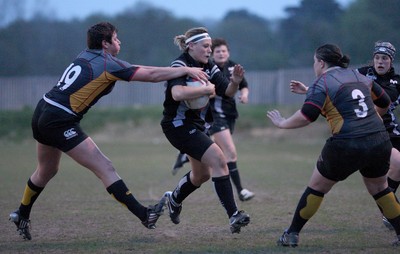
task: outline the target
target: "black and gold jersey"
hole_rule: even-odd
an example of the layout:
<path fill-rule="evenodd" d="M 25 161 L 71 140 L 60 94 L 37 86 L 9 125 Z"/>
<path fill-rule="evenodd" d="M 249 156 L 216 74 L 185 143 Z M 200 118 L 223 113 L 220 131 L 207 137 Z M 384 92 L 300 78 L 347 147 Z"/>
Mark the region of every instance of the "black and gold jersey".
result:
<path fill-rule="evenodd" d="M 308 105 L 308 107 L 318 108 L 320 114 L 325 117 L 330 127 L 333 137 L 342 138 L 354 138 L 366 136 L 372 133 L 380 132 L 385 130 L 384 126 L 374 107 L 374 101 L 385 95 L 384 90 L 377 84 L 355 70 L 348 69 L 337 67 L 333 67 L 323 74 L 309 87 L 304 105 Z M 307 117 L 307 112 L 302 109 L 302 113 Z M 387 105 L 389 105 L 390 101 L 387 95 Z"/>
<path fill-rule="evenodd" d="M 67 67 L 57 84 L 47 93 L 44 96 L 45 101 L 67 112 L 80 118 L 103 96 L 111 92 L 118 80 L 130 81 L 139 67 L 135 67 L 128 63 L 117 58 L 102 50 L 91 50 L 87 49 L 80 53 L 76 59 Z"/>

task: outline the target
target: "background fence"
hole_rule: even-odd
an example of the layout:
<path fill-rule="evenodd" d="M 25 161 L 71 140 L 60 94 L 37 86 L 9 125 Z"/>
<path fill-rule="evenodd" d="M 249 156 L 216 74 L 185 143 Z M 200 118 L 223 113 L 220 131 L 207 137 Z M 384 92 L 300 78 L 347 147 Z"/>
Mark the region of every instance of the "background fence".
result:
<path fill-rule="evenodd" d="M 250 71 L 246 72 L 246 78 L 249 84 L 250 93 L 249 98 L 249 104 L 290 104 L 301 104 L 305 97 L 290 93 L 289 84 L 292 79 L 298 80 L 308 85 L 315 79 L 312 68 L 304 68 L 302 69 L 285 69 L 274 71 Z M 57 83 L 59 76 L 39 76 L 37 77 L 0 77 L 0 110 L 18 110 L 24 107 L 34 107 L 40 98 Z M 151 105 L 162 104 L 164 99 L 164 83 L 122 82 L 117 83 L 112 93 L 102 98 L 96 105 L 96 107 L 128 107 L 138 105 Z"/>

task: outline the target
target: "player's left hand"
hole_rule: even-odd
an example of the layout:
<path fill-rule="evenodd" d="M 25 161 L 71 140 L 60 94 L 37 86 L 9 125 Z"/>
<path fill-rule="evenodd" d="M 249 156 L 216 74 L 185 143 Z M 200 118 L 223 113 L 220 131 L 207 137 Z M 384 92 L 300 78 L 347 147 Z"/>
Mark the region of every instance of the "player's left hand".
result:
<path fill-rule="evenodd" d="M 239 85 L 242 80 L 243 80 L 244 74 L 245 73 L 244 68 L 240 65 L 238 64 L 234 66 L 232 74 L 230 79 L 232 83 Z"/>
<path fill-rule="evenodd" d="M 248 102 L 248 96 L 246 95 L 242 94 L 238 96 L 239 101 L 244 104 L 247 104 Z"/>
<path fill-rule="evenodd" d="M 207 81 L 206 86 L 210 88 L 212 87 L 212 93 L 211 93 L 208 95 L 210 99 L 215 97 L 216 95 L 215 89 L 215 85 L 209 81 Z"/>

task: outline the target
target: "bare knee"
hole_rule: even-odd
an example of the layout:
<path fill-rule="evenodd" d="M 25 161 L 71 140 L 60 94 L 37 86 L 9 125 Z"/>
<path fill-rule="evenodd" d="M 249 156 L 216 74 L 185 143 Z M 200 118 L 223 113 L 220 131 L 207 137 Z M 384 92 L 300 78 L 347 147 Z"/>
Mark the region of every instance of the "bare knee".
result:
<path fill-rule="evenodd" d="M 229 162 L 233 162 L 237 161 L 237 155 L 235 151 L 226 151 L 228 152 L 223 152 L 225 153 L 226 161 Z"/>
<path fill-rule="evenodd" d="M 363 177 L 364 183 L 370 195 L 374 196 L 376 194 L 386 189 L 388 186 L 386 178 L 386 176 L 381 176 L 383 177 L 373 178 L 369 178 Z"/>
<path fill-rule="evenodd" d="M 211 166 L 212 175 L 213 177 L 217 177 L 222 176 L 230 174 L 229 173 L 228 167 L 225 159 L 222 155 L 221 157 L 217 158 L 213 164 Z"/>
<path fill-rule="evenodd" d="M 202 183 L 207 182 L 210 178 L 211 175 L 210 172 L 206 171 L 208 172 L 205 172 L 202 174 L 201 175 L 199 178 L 199 181 Z"/>
<path fill-rule="evenodd" d="M 209 180 L 211 176 L 210 171 L 207 167 L 204 167 L 200 168 L 193 168 L 191 174 L 191 180 L 192 184 L 198 187 L 202 186 L 201 185 Z"/>
<path fill-rule="evenodd" d="M 210 152 L 212 153 L 208 153 L 209 151 L 208 149 L 206 153 L 203 157 L 202 160 L 204 159 L 206 165 L 209 165 L 212 169 L 217 170 L 222 170 L 226 167 L 226 163 L 227 163 L 224 155 L 221 150 L 215 150 Z"/>
<path fill-rule="evenodd" d="M 400 153 L 397 149 L 393 148 L 392 147 L 392 151 L 390 161 L 390 168 L 388 174 L 388 176 L 392 179 L 396 181 L 400 181 Z"/>

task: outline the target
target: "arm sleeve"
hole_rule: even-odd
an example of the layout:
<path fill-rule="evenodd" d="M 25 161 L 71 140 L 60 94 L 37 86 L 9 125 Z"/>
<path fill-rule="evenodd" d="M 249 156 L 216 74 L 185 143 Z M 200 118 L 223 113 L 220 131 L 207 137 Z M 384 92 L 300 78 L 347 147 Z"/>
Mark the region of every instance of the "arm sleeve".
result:
<path fill-rule="evenodd" d="M 248 88 L 248 84 L 246 79 L 245 78 L 244 76 L 242 81 L 239 85 L 239 90 L 240 90 L 244 88 Z"/>
<path fill-rule="evenodd" d="M 309 103 L 304 103 L 301 109 L 301 113 L 311 122 L 314 122 L 319 116 L 321 112 L 320 108 L 319 108 L 316 106 Z"/>
<path fill-rule="evenodd" d="M 112 75 L 113 76 L 107 76 L 108 79 L 118 80 L 131 81 L 132 78 L 136 72 L 139 68 L 138 66 L 131 65 L 131 64 L 125 61 L 119 59 L 115 57 L 108 55 L 106 56 L 105 65 L 105 69 L 106 73 L 108 73 Z"/>
<path fill-rule="evenodd" d="M 211 77 L 210 81 L 215 85 L 216 94 L 219 96 L 225 96 L 225 92 L 230 82 L 228 78 L 221 72 L 217 66 L 218 65 L 214 65 L 211 69 Z"/>
<path fill-rule="evenodd" d="M 390 98 L 381 86 L 380 86 L 375 82 L 373 82 L 372 85 L 371 91 L 373 100 L 375 105 L 379 107 L 384 108 L 389 106 L 391 102 Z"/>

